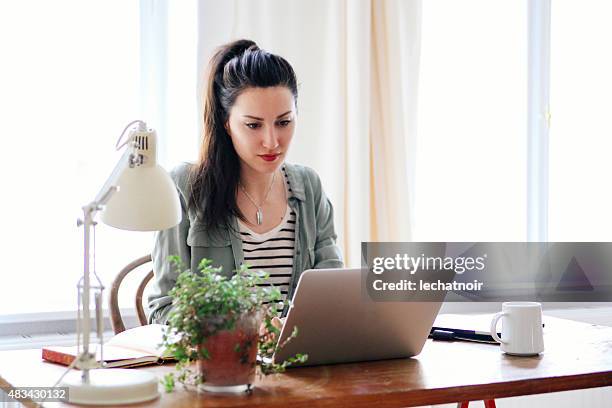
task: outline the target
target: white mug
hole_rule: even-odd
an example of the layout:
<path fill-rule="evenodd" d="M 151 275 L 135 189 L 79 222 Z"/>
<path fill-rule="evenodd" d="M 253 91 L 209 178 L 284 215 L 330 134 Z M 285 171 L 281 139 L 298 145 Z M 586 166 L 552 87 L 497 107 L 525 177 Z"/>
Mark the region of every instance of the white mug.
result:
<path fill-rule="evenodd" d="M 494 339 L 500 343 L 501 350 L 508 354 L 522 356 L 536 355 L 540 353 L 544 350 L 541 304 L 536 302 L 504 302 L 502 305 L 502 312 L 497 313 L 493 318 L 491 324 L 491 334 Z M 502 327 L 501 338 L 497 335 L 497 322 L 502 317 Z"/>

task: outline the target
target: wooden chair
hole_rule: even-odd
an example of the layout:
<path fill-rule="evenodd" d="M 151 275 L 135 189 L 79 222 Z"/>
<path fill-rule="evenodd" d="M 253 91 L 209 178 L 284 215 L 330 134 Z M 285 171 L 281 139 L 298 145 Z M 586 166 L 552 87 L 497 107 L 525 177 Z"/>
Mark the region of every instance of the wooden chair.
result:
<path fill-rule="evenodd" d="M 149 254 L 135 260 L 123 268 L 113 280 L 110 292 L 109 302 L 110 318 L 112 327 L 115 334 L 117 334 L 126 330 L 124 323 L 122 319 L 118 303 L 118 296 L 119 288 L 126 275 L 135 269 L 151 261 L 151 255 Z M 151 270 L 142 280 L 136 291 L 135 300 L 135 307 L 140 325 L 147 325 L 147 319 L 142 302 L 143 293 L 146 286 L 153 277 L 153 270 Z"/>

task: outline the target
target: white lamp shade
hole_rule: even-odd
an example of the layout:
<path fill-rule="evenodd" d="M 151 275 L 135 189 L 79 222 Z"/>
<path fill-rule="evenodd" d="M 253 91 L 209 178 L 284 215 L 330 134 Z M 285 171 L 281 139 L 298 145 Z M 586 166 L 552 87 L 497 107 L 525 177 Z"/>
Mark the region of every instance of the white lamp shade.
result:
<path fill-rule="evenodd" d="M 141 166 L 126 169 L 119 178 L 119 191 L 113 194 L 102 213 L 101 218 L 105 224 L 124 230 L 141 231 L 154 231 L 163 230 L 177 225 L 181 220 L 181 208 L 177 190 L 174 183 L 166 171 L 158 165 L 149 167 Z"/>

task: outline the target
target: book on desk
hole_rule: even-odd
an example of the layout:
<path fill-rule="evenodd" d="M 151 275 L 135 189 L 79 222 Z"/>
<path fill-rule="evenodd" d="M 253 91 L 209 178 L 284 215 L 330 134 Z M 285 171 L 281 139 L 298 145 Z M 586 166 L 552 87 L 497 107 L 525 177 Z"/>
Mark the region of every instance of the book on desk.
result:
<path fill-rule="evenodd" d="M 158 364 L 168 361 L 175 361 L 174 357 L 168 353 L 166 349 L 160 346 L 162 342 L 165 326 L 157 324 L 152 324 L 129 329 L 116 335 L 103 344 L 103 356 L 107 368 L 114 368 L 121 367 L 126 368 L 152 364 Z M 77 346 L 48 346 L 42 348 L 42 358 L 47 361 L 64 365 L 70 365 L 77 356 Z M 91 344 L 92 350 L 96 350 L 97 361 L 101 361 L 100 349 L 99 344 Z"/>

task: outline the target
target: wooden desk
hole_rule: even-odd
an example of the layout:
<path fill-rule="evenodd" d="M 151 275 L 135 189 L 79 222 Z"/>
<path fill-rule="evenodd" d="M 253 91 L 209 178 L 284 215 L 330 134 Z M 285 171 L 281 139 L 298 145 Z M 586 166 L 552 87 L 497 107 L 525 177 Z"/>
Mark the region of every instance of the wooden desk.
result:
<path fill-rule="evenodd" d="M 414 358 L 350 364 L 291 369 L 287 373 L 266 377 L 256 382 L 252 395 L 219 396 L 182 390 L 180 385 L 173 394 L 162 393 L 161 398 L 150 403 L 133 405 L 137 407 L 219 407 L 233 406 L 300 407 L 304 406 L 397 407 L 427 405 L 472 400 L 478 400 L 607 386 L 612 385 L 612 328 L 581 323 L 545 316 L 545 352 L 537 357 L 522 358 L 503 355 L 496 345 L 461 342 L 436 342 L 428 340 L 421 354 Z M 0 386 L 51 386 L 63 371 L 63 367 L 41 361 L 40 350 L 0 351 Z M 141 368 L 161 376 L 174 368 L 170 365 Z"/>

